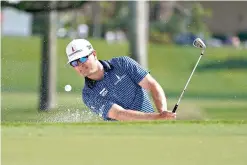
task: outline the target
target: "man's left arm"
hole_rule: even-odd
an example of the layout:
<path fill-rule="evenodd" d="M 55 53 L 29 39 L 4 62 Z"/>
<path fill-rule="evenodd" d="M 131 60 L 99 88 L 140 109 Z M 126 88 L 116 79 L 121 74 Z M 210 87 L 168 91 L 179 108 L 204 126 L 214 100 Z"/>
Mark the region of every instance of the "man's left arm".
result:
<path fill-rule="evenodd" d="M 149 91 L 151 91 L 153 100 L 158 111 L 158 112 L 162 113 L 160 112 L 166 111 L 163 113 L 166 113 L 167 109 L 167 104 L 165 94 L 162 88 L 154 78 L 149 74 L 147 70 L 144 69 L 141 65 L 131 58 L 126 56 L 122 57 L 117 59 L 119 67 L 124 73 L 128 73 L 128 74 L 134 82 L 138 84 L 143 88 Z"/>
<path fill-rule="evenodd" d="M 165 94 L 162 88 L 156 80 L 149 74 L 147 74 L 139 83 L 140 86 L 145 89 L 151 92 L 152 96 L 153 99 L 156 107 L 159 113 L 162 113 L 163 111 L 167 111 L 167 101 L 165 95 Z"/>

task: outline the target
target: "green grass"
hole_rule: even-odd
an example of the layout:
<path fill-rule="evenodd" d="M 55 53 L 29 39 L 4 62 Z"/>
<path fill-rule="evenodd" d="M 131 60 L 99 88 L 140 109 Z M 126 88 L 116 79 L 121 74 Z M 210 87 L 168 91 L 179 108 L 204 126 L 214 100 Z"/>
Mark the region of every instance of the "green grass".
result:
<path fill-rule="evenodd" d="M 221 164 L 228 165 L 236 164 L 241 165 L 245 165 L 247 160 L 246 156 L 247 140 L 247 123 L 227 123 L 221 122 L 217 123 L 207 122 L 191 122 L 187 124 L 187 122 L 176 123 L 168 122 L 164 122 L 122 123 L 114 123 L 68 124 L 2 124 L 2 164 L 15 165 L 41 165 L 45 164 L 60 165 L 65 165 L 70 164 L 77 165 L 81 164 L 94 165 L 102 165 L 106 164 L 111 165 L 124 165 L 128 164 L 133 165 L 139 164 L 144 165 L 148 165 L 152 164 L 159 165 L 167 164 L 172 165 L 188 164 L 191 165 L 217 165 Z"/>
<path fill-rule="evenodd" d="M 48 112 L 38 113 L 39 95 L 35 93 L 11 93 L 3 92 L 2 95 L 2 114 L 1 116 L 2 122 L 68 122 L 78 122 L 99 121 L 99 118 L 97 117 L 88 110 L 82 102 L 80 93 L 59 93 L 57 96 L 57 108 Z M 247 104 L 246 100 L 242 100 L 238 99 L 234 100 L 230 100 L 222 99 L 224 100 L 212 99 L 192 99 L 184 98 L 181 102 L 178 109 L 177 114 L 178 119 L 189 120 L 193 119 L 200 120 L 208 120 L 212 119 L 217 120 L 221 119 L 226 120 L 247 120 Z M 169 109 L 172 109 L 178 99 L 168 98 L 168 105 Z"/>
<path fill-rule="evenodd" d="M 2 91 L 13 92 L 28 92 L 39 91 L 40 71 L 40 61 L 41 57 L 40 53 L 41 49 L 41 43 L 40 39 L 35 37 L 31 38 L 3 37 L 2 40 Z M 200 51 L 192 47 L 185 47 L 158 45 L 154 45 L 150 44 L 148 50 L 149 58 L 149 66 L 147 69 L 151 71 L 151 73 L 160 83 L 169 97 L 177 97 L 181 92 L 199 56 Z M 247 69 L 220 69 L 216 70 L 206 70 L 198 72 L 196 71 L 191 81 L 185 94 L 186 97 L 219 98 L 247 98 L 247 80 L 246 73 Z M 66 44 L 70 41 L 67 39 L 58 39 L 57 56 L 57 91 L 62 92 L 64 85 L 71 84 L 73 88 L 73 92 L 80 92 L 82 86 L 85 81 L 77 75 L 73 69 L 66 65 L 67 58 L 65 54 L 65 50 Z M 247 60 L 246 50 L 238 50 L 225 47 L 227 48 L 208 48 L 204 56 L 198 66 L 219 60 L 219 64 L 225 60 L 232 58 L 239 58 Z M 104 41 L 98 40 L 90 40 L 97 51 L 99 59 L 107 59 L 124 55 L 128 55 L 128 44 L 119 44 L 107 45 Z M 14 49 L 11 45 L 15 45 Z"/>
<path fill-rule="evenodd" d="M 36 37 L 28 38 L 2 37 L 2 48 L 1 67 L 2 71 L 1 84 L 1 119 L 2 149 L 1 156 L 3 165 L 69 165 L 77 165 L 81 164 L 92 165 L 127 165 L 140 165 L 161 165 L 165 164 L 174 165 L 186 164 L 191 165 L 217 165 L 221 164 L 228 165 L 245 165 L 247 161 L 246 153 L 247 143 L 247 83 L 246 69 L 223 69 L 196 71 L 178 108 L 176 121 L 125 122 L 103 122 L 86 108 L 81 99 L 81 90 L 84 80 L 77 75 L 72 68 L 65 64 L 67 60 L 64 50 L 69 40 L 65 39 L 58 39 L 57 70 L 57 105 L 55 109 L 47 112 L 38 113 L 39 98 L 40 50 L 41 40 Z M 173 108 L 199 56 L 199 50 L 191 47 L 183 47 L 160 45 L 149 45 L 149 69 L 151 73 L 160 83 L 166 92 L 169 110 Z M 246 50 L 237 50 L 228 47 L 224 48 L 208 48 L 199 65 L 201 66 L 219 60 L 219 64 L 231 58 L 241 58 L 246 60 Z M 128 54 L 128 44 L 118 44 L 108 45 L 104 42 L 99 40 L 90 40 L 97 51 L 99 59 L 107 59 Z M 64 87 L 67 83 L 73 86 L 73 91 L 68 93 L 64 92 Z"/>
<path fill-rule="evenodd" d="M 12 121 L 46 122 L 49 121 L 77 122 L 94 120 L 98 121 L 99 119 L 87 111 L 85 106 L 81 100 L 81 89 L 84 83 L 83 78 L 79 77 L 76 73 L 70 66 L 66 65 L 67 58 L 64 51 L 69 39 L 58 39 L 57 54 L 57 77 L 55 77 L 57 84 L 57 106 L 55 110 L 47 113 L 38 113 L 40 76 L 41 40 L 37 37 L 26 38 L 18 37 L 2 37 L 2 58 L 1 56 L 2 68 L 1 87 L 2 113 L 1 119 L 3 122 Z M 246 119 L 247 105 L 246 101 L 247 97 L 247 83 L 246 69 L 219 69 L 217 70 L 210 70 L 196 71 L 187 89 L 179 106 L 178 115 L 178 119 L 238 119 L 242 120 Z M 169 109 L 172 109 L 178 98 L 199 56 L 200 50 L 187 46 L 185 47 L 150 44 L 148 48 L 149 54 L 149 67 L 147 68 L 162 86 L 167 96 Z M 232 58 L 236 58 L 247 59 L 246 54 L 246 50 L 238 50 L 227 47 L 223 48 L 208 48 L 199 64 L 199 66 L 212 62 L 219 61 L 219 65 L 225 60 Z M 108 46 L 106 42 L 99 40 L 90 40 L 98 53 L 99 59 L 107 59 L 128 54 L 128 44 L 113 44 Z M 72 92 L 68 93 L 64 92 L 64 87 L 67 83 L 73 86 Z"/>
<path fill-rule="evenodd" d="M 2 137 L 1 156 L 3 165 L 69 165 L 77 165 L 81 164 L 92 165 L 133 165 L 151 165 L 161 165 L 165 164 L 176 165 L 186 164 L 191 165 L 217 165 L 221 164 L 228 165 L 245 165 L 247 161 L 246 153 L 247 143 L 247 84 L 246 69 L 224 69 L 196 71 L 178 108 L 176 121 L 125 122 L 104 122 L 88 110 L 82 102 L 81 95 L 81 90 L 84 80 L 77 75 L 72 68 L 66 65 L 66 56 L 64 50 L 69 40 L 63 39 L 58 39 L 57 70 L 57 107 L 49 112 L 38 112 L 39 99 L 40 49 L 41 41 L 37 37 L 30 38 L 2 37 L 2 46 L 1 109 L 1 131 Z M 149 45 L 149 69 L 151 73 L 160 83 L 166 92 L 169 109 L 172 109 L 178 98 L 199 55 L 199 50 L 191 47 L 183 47 L 159 45 Z M 215 61 L 222 62 L 230 58 L 241 58 L 246 59 L 246 50 L 237 50 L 229 48 L 208 48 L 199 66 Z M 128 54 L 128 44 L 122 44 L 108 45 L 104 42 L 99 40 L 90 40 L 98 52 L 98 58 L 105 59 Z M 67 83 L 73 86 L 72 92 L 64 92 L 64 87 Z"/>
<path fill-rule="evenodd" d="M 206 108 L 206 112 L 211 116 L 208 116 L 212 119 L 225 119 L 226 116 L 230 116 L 232 120 L 233 119 L 242 119 L 240 118 L 247 120 L 247 107 L 245 106 L 241 107 L 243 108 L 240 107 L 236 108 L 232 107 L 228 108 L 230 107 L 212 108 Z"/>

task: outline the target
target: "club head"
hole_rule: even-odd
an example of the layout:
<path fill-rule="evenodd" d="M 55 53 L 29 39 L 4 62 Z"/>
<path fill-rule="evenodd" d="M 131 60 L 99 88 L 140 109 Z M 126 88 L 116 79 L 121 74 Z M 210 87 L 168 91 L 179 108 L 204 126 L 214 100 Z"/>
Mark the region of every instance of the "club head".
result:
<path fill-rule="evenodd" d="M 202 50 L 206 49 L 206 45 L 204 43 L 200 38 L 196 38 L 193 42 L 193 46 L 198 47 L 196 48 L 204 49 Z"/>

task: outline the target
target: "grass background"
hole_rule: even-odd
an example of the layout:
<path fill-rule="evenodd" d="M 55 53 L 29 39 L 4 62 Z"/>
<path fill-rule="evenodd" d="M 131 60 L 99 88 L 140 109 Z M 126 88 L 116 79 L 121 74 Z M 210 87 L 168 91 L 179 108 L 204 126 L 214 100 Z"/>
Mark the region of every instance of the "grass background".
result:
<path fill-rule="evenodd" d="M 160 164 L 179 165 L 183 164 L 194 165 L 217 165 L 221 164 L 228 165 L 245 165 L 247 161 L 246 155 L 247 141 L 247 83 L 246 50 L 237 50 L 229 47 L 219 48 L 208 48 L 198 67 L 186 91 L 177 111 L 178 121 L 128 122 L 103 122 L 86 108 L 81 99 L 81 92 L 84 82 L 66 63 L 65 49 L 68 39 L 59 39 L 57 50 L 57 108 L 47 112 L 38 112 L 39 96 L 40 52 L 41 40 L 37 37 L 26 38 L 8 37 L 2 37 L 1 68 L 1 132 L 2 138 L 1 153 L 3 165 L 65 165 L 70 164 L 101 165 L 130 164 L 137 165 Z M 148 48 L 149 54 L 149 67 L 147 68 L 163 87 L 166 92 L 169 110 L 173 108 L 199 56 L 199 50 L 187 45 L 183 47 L 163 45 L 154 45 L 150 44 Z M 128 54 L 128 44 L 118 44 L 108 45 L 102 40 L 90 40 L 97 51 L 99 59 L 107 59 Z M 64 92 L 64 87 L 67 83 L 73 86 L 72 92 Z M 233 65 L 228 65 L 239 59 L 243 62 Z M 211 68 L 203 69 L 207 66 L 213 64 Z"/>
<path fill-rule="evenodd" d="M 40 62 L 41 57 L 40 52 L 41 40 L 36 37 L 30 38 L 2 37 L 2 91 L 20 91 L 29 92 L 38 91 L 39 84 Z M 175 46 L 154 45 L 150 44 L 148 50 L 149 67 L 147 69 L 151 71 L 152 75 L 159 81 L 166 92 L 171 96 L 176 96 L 180 94 L 199 56 L 200 51 L 190 46 L 181 47 Z M 196 71 L 190 84 L 189 89 L 186 93 L 187 96 L 202 97 L 221 97 L 234 98 L 235 96 L 241 98 L 247 98 L 247 94 L 246 75 L 247 67 L 243 68 L 228 69 L 226 65 L 222 68 L 213 70 L 209 68 L 199 72 Z M 72 68 L 66 65 L 67 58 L 65 54 L 65 50 L 66 44 L 70 41 L 67 39 L 58 39 L 57 56 L 57 88 L 59 92 L 63 92 L 64 85 L 68 83 L 74 87 L 74 93 L 81 89 L 83 83 L 83 79 L 76 75 Z M 208 48 L 205 53 L 205 55 L 200 62 L 198 68 L 209 63 L 216 62 L 220 65 L 230 58 L 247 60 L 246 50 L 238 50 L 226 47 L 227 48 Z M 107 59 L 119 56 L 128 55 L 128 44 L 113 44 L 108 46 L 106 42 L 99 40 L 90 40 L 97 51 L 99 59 Z"/>
<path fill-rule="evenodd" d="M 100 165 L 105 164 L 112 165 L 116 164 L 123 165 L 128 164 L 139 165 L 147 165 L 151 164 L 160 165 L 166 164 L 175 165 L 183 164 L 194 165 L 216 165 L 220 164 L 229 165 L 236 164 L 241 165 L 245 165 L 247 160 L 246 156 L 247 138 L 247 123 L 201 122 L 161 122 L 117 123 L 99 123 L 77 124 L 6 124 L 2 125 L 2 164 L 15 165 L 41 165 L 45 164 L 60 165 L 65 165 L 70 164 L 77 165 L 81 164 L 94 165 Z"/>
<path fill-rule="evenodd" d="M 39 37 L 24 38 L 20 37 L 2 37 L 2 52 L 1 61 L 2 75 L 1 79 L 2 101 L 2 115 L 1 119 L 3 122 L 10 121 L 42 121 L 39 116 L 46 116 L 44 118 L 48 118 L 51 116 L 65 114 L 67 117 L 69 112 L 71 121 L 79 121 L 74 116 L 81 116 L 81 121 L 86 121 L 93 118 L 88 113 L 85 106 L 82 102 L 81 95 L 81 91 L 84 81 L 70 66 L 66 65 L 67 58 L 65 54 L 65 48 L 70 39 L 58 39 L 57 52 L 57 61 L 53 64 L 57 64 L 57 75 L 56 79 L 57 85 L 57 108 L 52 112 L 41 114 L 37 112 L 39 101 L 40 64 L 41 41 Z M 233 68 L 225 62 L 229 61 L 234 64 L 234 60 L 247 61 L 247 57 L 246 50 L 239 50 L 228 47 L 220 48 L 209 48 L 206 51 L 198 66 L 184 95 L 178 110 L 178 115 L 183 119 L 246 119 L 247 103 L 247 66 L 238 62 Z M 154 77 L 162 86 L 167 96 L 169 109 L 172 109 L 178 98 L 199 56 L 200 51 L 191 46 L 154 45 L 150 44 L 148 48 L 148 58 L 149 64 L 148 69 Z M 98 59 L 108 59 L 114 57 L 125 55 L 129 55 L 128 50 L 128 44 L 113 44 L 109 45 L 105 42 L 101 40 L 93 40 L 89 39 L 98 53 Z M 68 93 L 64 91 L 64 86 L 69 83 L 73 89 Z M 213 64 L 212 67 L 204 69 L 208 64 Z"/>

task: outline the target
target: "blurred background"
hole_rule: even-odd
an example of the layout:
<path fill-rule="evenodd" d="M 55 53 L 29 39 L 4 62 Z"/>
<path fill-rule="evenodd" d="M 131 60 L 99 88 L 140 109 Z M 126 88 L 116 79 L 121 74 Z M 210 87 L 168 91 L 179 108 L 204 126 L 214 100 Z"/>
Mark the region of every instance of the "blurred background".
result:
<path fill-rule="evenodd" d="M 184 1 L 68 1 L 41 1 L 35 2 L 10 0 L 12 1 L 1 1 L 1 110 L 1 122 L 73 122 L 100 121 L 98 117 L 91 113 L 82 102 L 81 93 L 84 82 L 67 63 L 67 59 L 65 51 L 66 45 L 74 38 L 85 38 L 92 43 L 98 54 L 98 59 L 107 59 L 120 56 L 129 56 L 138 61 L 142 66 L 150 71 L 153 76 L 162 86 L 167 96 L 168 108 L 172 109 L 181 93 L 200 54 L 200 50 L 193 47 L 192 43 L 195 38 L 200 37 L 207 45 L 206 51 L 196 70 L 179 106 L 178 113 L 178 119 L 185 120 L 212 120 L 216 119 L 229 120 L 247 120 L 247 12 L 246 8 L 247 2 Z M 69 83 L 72 87 L 72 92 L 66 92 L 63 87 Z"/>

